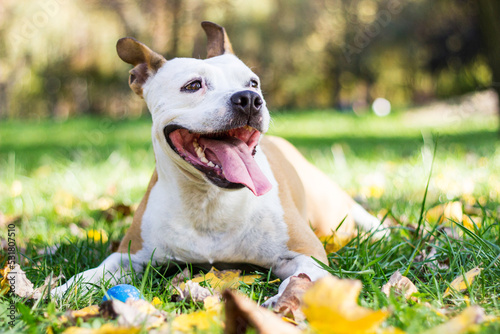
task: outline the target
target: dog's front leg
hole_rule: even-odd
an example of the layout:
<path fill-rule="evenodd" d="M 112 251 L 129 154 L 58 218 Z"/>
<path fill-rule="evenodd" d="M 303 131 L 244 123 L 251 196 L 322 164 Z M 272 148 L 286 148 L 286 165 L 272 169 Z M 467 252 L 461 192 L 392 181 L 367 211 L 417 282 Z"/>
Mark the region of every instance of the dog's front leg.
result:
<path fill-rule="evenodd" d="M 125 253 L 113 253 L 104 260 L 98 267 L 87 270 L 72 277 L 64 284 L 58 287 L 54 288 L 51 292 L 52 297 L 61 298 L 65 293 L 69 289 L 75 284 L 80 284 L 79 289 L 89 290 L 93 285 L 102 281 L 107 282 L 109 281 L 115 284 L 130 282 L 131 264 L 135 272 L 140 273 L 143 269 L 143 262 L 134 254 L 130 254 L 130 261 L 129 259 L 129 255 Z"/>
<path fill-rule="evenodd" d="M 313 258 L 302 254 L 295 253 L 294 255 L 279 258 L 277 262 L 273 267 L 275 274 L 283 280 L 279 287 L 278 294 L 272 297 L 262 304 L 266 307 L 273 307 L 288 285 L 290 281 L 291 276 L 296 276 L 302 273 L 308 275 L 312 282 L 320 278 L 330 275 L 327 271 L 322 268 Z"/>

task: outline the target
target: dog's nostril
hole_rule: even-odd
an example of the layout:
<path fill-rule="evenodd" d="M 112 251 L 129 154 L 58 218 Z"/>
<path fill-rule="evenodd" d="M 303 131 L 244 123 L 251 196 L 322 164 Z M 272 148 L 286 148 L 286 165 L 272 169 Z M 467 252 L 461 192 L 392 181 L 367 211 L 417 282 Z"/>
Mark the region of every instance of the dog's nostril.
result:
<path fill-rule="evenodd" d="M 261 96 L 257 96 L 254 101 L 254 107 L 258 109 L 263 104 L 263 100 L 259 97 Z"/>

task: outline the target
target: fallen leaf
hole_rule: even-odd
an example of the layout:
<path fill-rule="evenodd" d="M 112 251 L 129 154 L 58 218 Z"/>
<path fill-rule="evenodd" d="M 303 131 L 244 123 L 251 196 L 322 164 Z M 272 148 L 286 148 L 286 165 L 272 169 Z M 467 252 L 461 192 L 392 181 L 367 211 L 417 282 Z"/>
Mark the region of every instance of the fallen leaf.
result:
<path fill-rule="evenodd" d="M 305 316 L 300 308 L 301 304 L 301 299 L 305 291 L 313 285 L 309 277 L 305 274 L 302 273 L 297 276 L 291 276 L 289 283 L 276 303 L 274 308 L 277 313 L 282 316 L 287 317 L 299 322 L 305 320 Z"/>
<path fill-rule="evenodd" d="M 464 280 L 464 275 L 460 275 L 455 278 L 450 284 L 450 285 L 446 290 L 443 296 L 444 297 L 445 297 L 451 294 L 451 288 L 457 291 L 464 291 L 467 289 L 467 285 L 468 285 L 470 286 L 474 280 L 476 276 L 480 274 L 482 272 L 483 268 L 475 267 L 467 272 L 466 274 L 465 272 L 465 277 L 467 281 L 467 284 Z"/>
<path fill-rule="evenodd" d="M 191 277 L 191 273 L 188 267 L 186 267 L 171 280 L 171 284 L 175 287 L 179 287 L 180 284 L 186 280 L 189 280 Z"/>
<path fill-rule="evenodd" d="M 412 282 L 406 277 L 401 275 L 400 271 L 396 271 L 390 278 L 388 282 L 382 287 L 382 291 L 388 298 L 390 295 L 390 291 L 393 290 L 395 294 L 399 296 L 403 296 L 406 300 L 411 299 L 416 302 L 419 300 L 415 297 L 411 295 L 414 293 L 418 293 L 418 290 Z"/>
<path fill-rule="evenodd" d="M 374 333 L 389 314 L 389 312 L 382 310 L 376 311 L 361 307 L 357 303 L 357 299 L 361 290 L 362 286 L 361 282 L 357 280 L 339 279 L 332 276 L 328 276 L 320 279 L 314 283 L 312 287 L 304 293 L 302 309 L 311 327 L 319 333 L 336 333 L 357 334 Z"/>
<path fill-rule="evenodd" d="M 133 212 L 131 207 L 132 206 L 121 203 L 117 203 L 108 208 L 104 210 L 103 211 L 104 218 L 107 222 L 111 222 L 117 219 L 125 217 L 131 216 Z"/>
<path fill-rule="evenodd" d="M 247 297 L 235 291 L 227 290 L 222 293 L 225 300 L 225 324 L 224 333 L 228 334 L 245 333 L 247 328 L 251 327 L 255 328 L 258 333 L 265 334 L 297 334 L 302 331 L 290 323 L 284 321 L 274 313 L 258 305 L 253 301 Z"/>
<path fill-rule="evenodd" d="M 142 328 L 131 328 L 127 327 L 115 326 L 113 324 L 107 323 L 99 328 L 95 329 L 76 327 L 70 327 L 65 330 L 62 334 L 135 334 L 140 332 Z"/>
<path fill-rule="evenodd" d="M 13 293 L 22 298 L 31 298 L 35 292 L 33 285 L 30 281 L 26 276 L 26 274 L 17 263 L 12 267 L 7 264 L 3 270 L 2 291 L 4 290 L 8 291 L 13 289 Z M 12 286 L 11 282 L 14 282 L 14 286 Z"/>
<path fill-rule="evenodd" d="M 194 282 L 190 280 L 187 282 L 181 285 L 185 288 L 182 290 L 176 286 L 176 288 L 180 296 L 180 300 L 192 301 L 197 302 L 204 301 L 208 297 L 213 295 L 211 291 L 208 289 L 200 286 L 198 282 Z"/>
<path fill-rule="evenodd" d="M 77 318 L 81 318 L 85 321 L 91 318 L 96 317 L 100 315 L 99 310 L 99 306 L 97 305 L 92 305 L 86 307 L 79 310 L 68 310 L 65 315 L 67 320 L 65 321 L 70 320 L 74 322 Z"/>
<path fill-rule="evenodd" d="M 222 305 L 219 297 L 217 296 L 210 296 L 206 298 L 203 301 L 205 309 L 208 311 L 220 312 L 222 308 Z"/>
<path fill-rule="evenodd" d="M 141 299 L 136 300 L 130 299 L 124 303 L 118 300 L 108 300 L 102 303 L 100 307 L 100 313 L 105 317 L 116 318 L 118 325 L 126 327 L 137 327 L 154 328 L 162 325 L 165 321 L 165 316 L 164 312 L 157 309 L 150 303 Z"/>
<path fill-rule="evenodd" d="M 449 202 L 444 204 L 438 205 L 428 210 L 426 216 L 428 222 L 441 224 L 450 220 L 456 222 L 461 222 L 463 216 L 462 203 L 459 201 L 455 201 L 453 202 Z"/>
<path fill-rule="evenodd" d="M 426 266 L 435 271 L 439 269 L 440 270 L 445 270 L 449 269 L 449 259 L 445 259 L 445 261 L 438 261 L 436 257 L 437 251 L 435 247 L 431 246 L 426 249 L 425 251 L 425 249 L 421 251 L 421 253 L 414 258 L 414 262 L 424 262 L 424 266 Z"/>
<path fill-rule="evenodd" d="M 466 215 L 464 213 L 462 222 L 464 226 L 470 230 L 474 231 L 476 227 L 479 228 L 481 227 L 482 220 L 480 217 L 476 216 L 472 216 Z"/>
<path fill-rule="evenodd" d="M 320 237 L 320 241 L 323 243 L 326 253 L 329 254 L 335 252 L 336 252 L 342 248 L 349 243 L 349 241 L 353 239 L 353 234 L 351 233 L 337 232 L 333 232 L 330 236 L 326 236 Z"/>
<path fill-rule="evenodd" d="M 50 275 L 45 278 L 44 283 L 42 286 L 35 289 L 31 298 L 35 299 L 39 300 L 37 299 L 45 298 L 50 292 L 53 289 L 57 286 L 60 279 L 65 277 L 62 274 L 56 277 L 55 278 L 52 272 Z"/>
<path fill-rule="evenodd" d="M 477 306 L 469 306 L 457 316 L 442 324 L 428 330 L 423 333 L 426 334 L 437 334 L 448 333 L 459 334 L 468 332 L 472 330 L 474 326 L 481 323 L 485 320 L 485 316 L 484 311 L 481 307 Z"/>
<path fill-rule="evenodd" d="M 376 331 L 376 334 L 406 334 L 406 332 L 398 328 L 392 327 L 388 327 L 386 328 L 380 329 Z"/>
<path fill-rule="evenodd" d="M 181 314 L 172 321 L 172 329 L 175 331 L 179 331 L 185 333 L 191 333 L 194 331 L 205 331 L 211 328 L 222 328 L 221 313 L 222 306 L 218 297 L 210 296 L 204 299 L 204 305 L 206 310 L 193 312 L 188 314 Z"/>
<path fill-rule="evenodd" d="M 11 271 L 9 262 L 5 264 L 7 265 L 3 268 L 5 269 L 0 269 L 0 275 L 2 276 L 2 280 L 0 282 L 0 296 L 1 296 L 7 293 L 10 289 L 10 285 L 8 281 L 8 273 Z"/>
<path fill-rule="evenodd" d="M 207 282 L 214 291 L 220 293 L 226 289 L 231 288 L 236 289 L 241 285 L 240 282 L 247 284 L 252 284 L 257 279 L 262 277 L 259 275 L 247 275 L 241 276 L 241 270 L 227 270 L 219 271 L 212 267 L 208 273 L 204 274 L 199 274 L 194 276 L 191 281 L 199 283 L 203 282 Z M 182 290 L 185 290 L 185 283 L 181 283 L 178 287 Z"/>

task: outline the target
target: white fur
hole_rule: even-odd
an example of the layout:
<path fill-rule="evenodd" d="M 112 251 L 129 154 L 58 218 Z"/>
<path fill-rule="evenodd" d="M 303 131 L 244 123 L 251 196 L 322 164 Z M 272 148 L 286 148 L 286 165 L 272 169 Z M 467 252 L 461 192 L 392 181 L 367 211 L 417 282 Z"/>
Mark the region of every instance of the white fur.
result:
<path fill-rule="evenodd" d="M 252 90 L 261 95 L 260 89 L 250 88 L 250 80 L 258 80 L 257 76 L 234 55 L 225 55 L 203 60 L 179 58 L 168 61 L 143 86 L 143 96 L 152 115 L 152 138 L 159 181 L 153 186 L 142 220 L 141 233 L 143 248 L 130 256 L 135 271 L 140 272 L 151 258 L 155 264 L 164 264 L 170 260 L 194 263 L 235 262 L 250 263 L 273 269 L 283 279 L 303 271 L 312 277 L 318 277 L 327 273 L 316 265 L 312 259 L 288 250 L 287 245 L 288 239 L 287 226 L 283 219 L 283 211 L 278 195 L 278 186 L 266 157 L 258 147 L 255 158 L 261 169 L 274 187 L 263 196 L 256 197 L 248 189 L 230 190 L 222 189 L 207 181 L 204 175 L 182 159 L 167 143 L 163 131 L 167 124 L 176 124 L 199 132 L 215 130 L 232 121 L 228 101 L 233 93 L 243 90 Z M 128 254 L 113 253 L 100 266 L 77 275 L 61 286 L 52 291 L 53 296 L 60 296 L 75 282 L 95 283 L 111 280 L 118 281 L 127 279 L 128 267 Z M 202 80 L 203 88 L 194 93 L 181 92 L 181 88 L 194 79 Z M 269 123 L 269 114 L 264 102 L 261 108 L 263 133 L 267 130 Z M 283 283 L 280 292 L 286 287 Z"/>

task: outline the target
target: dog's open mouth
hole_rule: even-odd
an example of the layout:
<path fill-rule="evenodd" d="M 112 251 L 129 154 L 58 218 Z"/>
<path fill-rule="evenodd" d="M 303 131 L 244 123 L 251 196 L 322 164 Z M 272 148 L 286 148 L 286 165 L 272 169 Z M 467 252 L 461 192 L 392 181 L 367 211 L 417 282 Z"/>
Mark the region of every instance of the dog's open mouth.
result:
<path fill-rule="evenodd" d="M 271 184 L 261 170 L 254 158 L 260 135 L 259 131 L 249 126 L 237 128 L 226 131 L 206 134 L 195 133 L 171 124 L 164 129 L 165 135 L 168 143 L 182 158 L 207 176 L 210 181 L 219 187 L 228 188 L 239 188 L 245 186 L 258 196 L 263 195 L 271 189 Z"/>

